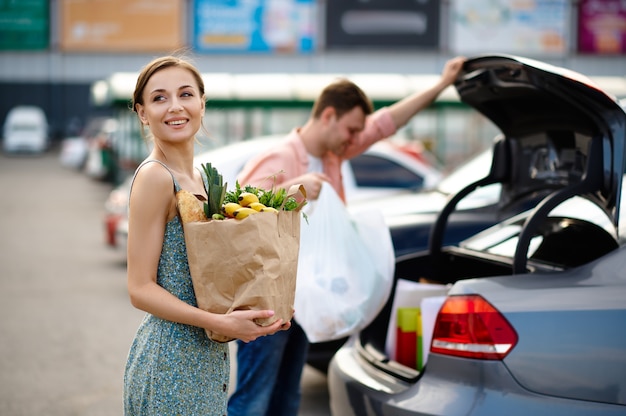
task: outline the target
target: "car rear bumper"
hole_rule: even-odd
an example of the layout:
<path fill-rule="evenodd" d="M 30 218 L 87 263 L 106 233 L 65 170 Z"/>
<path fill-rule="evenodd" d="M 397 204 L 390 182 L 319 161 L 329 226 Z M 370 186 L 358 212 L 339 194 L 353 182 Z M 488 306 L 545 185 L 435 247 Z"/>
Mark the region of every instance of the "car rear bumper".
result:
<path fill-rule="evenodd" d="M 43 153 L 47 150 L 47 143 L 45 142 L 8 142 L 3 143 L 3 150 L 8 153 L 34 153 L 38 154 Z"/>
<path fill-rule="evenodd" d="M 504 364 L 499 361 L 485 361 L 453 358 L 431 354 L 426 368 L 420 379 L 414 383 L 406 383 L 377 369 L 361 357 L 354 346 L 355 340 L 351 339 L 337 353 L 331 361 L 328 374 L 331 413 L 335 416 L 393 415 L 400 416 L 439 415 L 443 416 L 492 415 L 522 416 L 533 415 L 557 416 L 626 415 L 626 406 L 564 399 L 536 394 L 522 388 L 512 377 Z"/>

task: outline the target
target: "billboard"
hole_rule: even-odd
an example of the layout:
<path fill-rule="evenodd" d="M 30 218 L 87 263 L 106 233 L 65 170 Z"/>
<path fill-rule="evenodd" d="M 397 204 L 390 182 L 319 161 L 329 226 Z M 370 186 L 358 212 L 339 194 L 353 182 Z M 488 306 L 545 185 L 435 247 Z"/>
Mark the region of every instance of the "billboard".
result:
<path fill-rule="evenodd" d="M 580 0 L 579 7 L 578 34 L 578 49 L 581 53 L 604 54 L 622 54 L 626 53 L 626 1 L 622 0 Z"/>
<path fill-rule="evenodd" d="M 570 0 L 451 0 L 451 28 L 450 49 L 458 54 L 506 53 L 520 55 L 565 56 L 569 50 L 571 5 Z"/>
<path fill-rule="evenodd" d="M 36 50 L 47 49 L 49 45 L 49 4 L 48 0 L 31 0 L 9 1 L 0 1 L 0 50 Z"/>
<path fill-rule="evenodd" d="M 313 0 L 194 0 L 194 20 L 193 46 L 198 52 L 221 53 L 312 53 L 316 46 L 317 24 L 317 2 Z"/>
<path fill-rule="evenodd" d="M 182 22 L 184 15 L 184 0 L 59 0 L 61 26 L 60 47 L 65 52 L 143 52 L 172 51 L 184 45 Z"/>
<path fill-rule="evenodd" d="M 410 0 L 343 0 L 341 1 L 327 1 L 325 22 L 326 30 L 326 48 L 331 49 L 352 48 L 356 47 L 379 48 L 424 48 L 435 49 L 439 47 L 440 2 L 436 0 L 424 0 L 420 1 Z"/>

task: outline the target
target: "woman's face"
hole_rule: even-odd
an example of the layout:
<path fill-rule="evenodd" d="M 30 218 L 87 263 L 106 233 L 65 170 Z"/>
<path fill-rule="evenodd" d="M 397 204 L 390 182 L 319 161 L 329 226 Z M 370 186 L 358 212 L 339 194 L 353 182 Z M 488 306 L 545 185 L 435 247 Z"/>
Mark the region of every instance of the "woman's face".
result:
<path fill-rule="evenodd" d="M 137 112 L 143 124 L 149 126 L 155 140 L 179 142 L 193 139 L 195 135 L 200 129 L 205 107 L 205 98 L 201 96 L 196 82 L 191 72 L 183 68 L 175 67 L 168 67 L 153 74 L 146 84 L 142 97 L 144 104 L 137 104 Z"/>

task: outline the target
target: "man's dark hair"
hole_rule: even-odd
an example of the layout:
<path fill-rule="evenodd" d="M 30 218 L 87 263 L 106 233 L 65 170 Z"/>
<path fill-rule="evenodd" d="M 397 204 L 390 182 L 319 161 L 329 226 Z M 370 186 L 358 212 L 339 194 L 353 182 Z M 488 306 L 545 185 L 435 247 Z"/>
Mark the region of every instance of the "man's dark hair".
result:
<path fill-rule="evenodd" d="M 354 83 L 346 79 L 340 79 L 325 87 L 317 99 L 313 107 L 312 114 L 313 118 L 319 118 L 324 109 L 328 107 L 333 107 L 336 112 L 337 118 L 340 118 L 346 113 L 352 110 L 356 107 L 360 107 L 366 116 L 373 112 L 373 106 L 371 102 L 364 92 Z"/>

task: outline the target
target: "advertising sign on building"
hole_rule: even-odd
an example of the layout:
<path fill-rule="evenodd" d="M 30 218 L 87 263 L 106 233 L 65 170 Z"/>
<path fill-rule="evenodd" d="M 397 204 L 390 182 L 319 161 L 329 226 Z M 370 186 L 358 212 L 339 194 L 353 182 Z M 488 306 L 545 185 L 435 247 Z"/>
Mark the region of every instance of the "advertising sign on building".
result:
<path fill-rule="evenodd" d="M 184 46 L 182 23 L 185 0 L 59 0 L 61 25 L 60 48 L 65 51 L 76 52 L 135 52 L 172 51 Z"/>
<path fill-rule="evenodd" d="M 622 54 L 626 53 L 626 1 L 622 0 L 580 0 L 579 6 L 578 43 L 578 49 L 581 53 L 604 54 Z"/>
<path fill-rule="evenodd" d="M 325 22 L 326 30 L 326 49 L 342 49 L 359 47 L 376 48 L 392 48 L 405 49 L 409 48 L 434 49 L 439 47 L 440 2 L 436 0 L 371 0 L 367 1 L 357 0 L 344 0 L 340 1 L 327 1 Z"/>
<path fill-rule="evenodd" d="M 48 0 L 22 0 L 18 1 L 0 1 L 0 50 L 36 50 L 47 49 L 49 45 L 49 4 Z"/>
<path fill-rule="evenodd" d="M 455 53 L 462 54 L 504 53 L 520 55 L 545 56 L 565 56 L 569 49 L 571 5 L 570 0 L 471 0 L 451 0 L 451 28 L 450 47 Z"/>
<path fill-rule="evenodd" d="M 317 8 L 315 0 L 195 0 L 193 13 L 195 21 L 194 28 L 194 48 L 200 52 L 221 53 L 310 53 L 314 51 L 316 44 L 317 21 L 316 12 Z"/>

